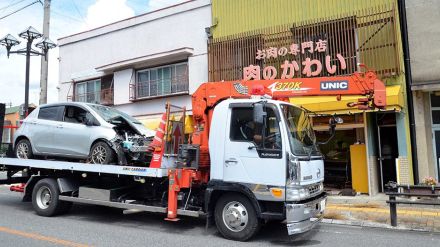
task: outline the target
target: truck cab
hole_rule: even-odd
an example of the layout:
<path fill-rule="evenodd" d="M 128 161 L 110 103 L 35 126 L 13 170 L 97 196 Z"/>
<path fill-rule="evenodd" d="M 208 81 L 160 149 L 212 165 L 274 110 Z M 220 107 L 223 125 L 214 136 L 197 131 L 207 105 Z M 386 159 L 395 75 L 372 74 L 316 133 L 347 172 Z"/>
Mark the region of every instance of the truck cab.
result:
<path fill-rule="evenodd" d="M 251 204 L 259 221 L 278 220 L 286 223 L 289 234 L 301 233 L 311 229 L 321 216 L 325 207 L 326 197 L 323 189 L 324 171 L 322 155 L 319 151 L 311 123 L 307 112 L 296 106 L 286 102 L 262 98 L 250 99 L 228 99 L 219 103 L 214 109 L 211 121 L 209 144 L 211 165 L 210 180 L 207 191 L 214 194 L 221 190 L 236 191 L 231 197 L 232 202 L 216 209 L 216 225 L 225 237 L 237 239 L 240 234 L 245 235 L 247 224 L 252 224 L 249 210 L 245 204 Z"/>

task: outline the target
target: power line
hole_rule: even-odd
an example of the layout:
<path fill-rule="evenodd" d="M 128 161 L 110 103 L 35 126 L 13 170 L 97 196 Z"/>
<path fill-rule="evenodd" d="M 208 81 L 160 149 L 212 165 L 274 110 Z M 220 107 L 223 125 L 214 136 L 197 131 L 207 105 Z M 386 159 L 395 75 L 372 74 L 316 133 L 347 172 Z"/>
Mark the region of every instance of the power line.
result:
<path fill-rule="evenodd" d="M 42 4 L 40 0 L 36 0 L 38 1 L 34 1 L 34 2 L 27 5 L 17 10 L 2 17 L 0 17 L 0 21 L 1 20 L 14 14 L 34 4 L 39 2 L 40 3 Z"/>
<path fill-rule="evenodd" d="M 86 22 L 84 17 L 79 10 L 75 1 L 76 0 L 71 0 L 72 4 L 73 2 L 74 7 L 79 15 L 83 21 L 85 24 Z"/>
<path fill-rule="evenodd" d="M 83 23 L 84 23 L 84 21 L 76 18 L 72 16 L 64 14 L 60 12 L 53 10 L 51 10 L 51 12 L 59 16 L 65 17 L 78 22 Z"/>
<path fill-rule="evenodd" d="M 16 5 L 26 0 L 19 0 L 21 1 L 16 1 L 4 7 L 0 8 L 0 11 L 4 10 L 8 8 Z"/>

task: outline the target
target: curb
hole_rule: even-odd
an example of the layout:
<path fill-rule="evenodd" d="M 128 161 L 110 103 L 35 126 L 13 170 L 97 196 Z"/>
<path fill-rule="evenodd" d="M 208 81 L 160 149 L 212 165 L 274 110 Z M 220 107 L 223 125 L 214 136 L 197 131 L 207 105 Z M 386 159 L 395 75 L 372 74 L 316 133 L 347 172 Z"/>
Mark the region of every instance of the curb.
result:
<path fill-rule="evenodd" d="M 343 225 L 354 226 L 362 227 L 377 228 L 388 229 L 393 230 L 408 231 L 425 232 L 440 233 L 439 231 L 434 231 L 433 229 L 420 227 L 421 228 L 413 228 L 402 225 L 403 226 L 398 226 L 394 227 L 387 224 L 373 222 L 357 221 L 343 220 L 327 219 L 323 218 L 321 222 L 325 224 Z"/>

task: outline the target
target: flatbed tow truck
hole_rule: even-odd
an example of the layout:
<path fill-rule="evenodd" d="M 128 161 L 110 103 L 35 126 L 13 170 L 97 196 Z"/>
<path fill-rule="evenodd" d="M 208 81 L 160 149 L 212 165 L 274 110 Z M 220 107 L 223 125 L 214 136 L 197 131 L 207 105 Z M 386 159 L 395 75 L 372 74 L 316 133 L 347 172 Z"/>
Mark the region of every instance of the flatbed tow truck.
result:
<path fill-rule="evenodd" d="M 385 87 L 372 70 L 345 77 L 302 78 L 281 80 L 210 82 L 202 84 L 192 96 L 192 115 L 195 131 L 184 139 L 171 139 L 173 121 L 184 126 L 185 108 L 178 108 L 183 117 L 177 120 L 173 117 L 172 106 L 168 104 L 164 118 L 153 142 L 151 162 L 142 166 L 108 164 L 104 165 L 50 160 L 0 158 L 0 169 L 8 175 L 0 184 L 11 184 L 11 191 L 23 192 L 23 201 L 31 201 L 37 214 L 43 216 L 52 216 L 67 213 L 73 203 L 93 204 L 124 209 L 124 213 L 142 211 L 163 213 L 168 221 L 177 221 L 179 216 L 205 217 L 208 225 L 215 222 L 219 232 L 226 238 L 245 242 L 257 233 L 262 223 L 275 220 L 286 224 L 289 235 L 308 231 L 321 219 L 326 203 L 326 196 L 323 187 L 324 171 L 323 158 L 318 149 L 307 111 L 287 102 L 285 98 L 315 95 L 335 95 L 335 100 L 340 99 L 341 95 L 359 95 L 359 102 L 352 102 L 350 106 L 365 110 L 375 108 L 383 109 L 386 105 Z M 330 122 L 330 128 L 334 133 L 335 120 Z"/>

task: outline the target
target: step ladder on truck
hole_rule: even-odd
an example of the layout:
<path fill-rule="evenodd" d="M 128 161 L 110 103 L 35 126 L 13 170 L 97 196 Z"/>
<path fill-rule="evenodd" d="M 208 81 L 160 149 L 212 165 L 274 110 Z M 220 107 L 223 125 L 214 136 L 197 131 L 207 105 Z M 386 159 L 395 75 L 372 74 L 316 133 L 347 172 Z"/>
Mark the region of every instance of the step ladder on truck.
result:
<path fill-rule="evenodd" d="M 9 158 L 0 158 L 0 169 L 8 174 L 1 184 L 23 183 L 23 187 L 14 185 L 11 190 L 24 192 L 23 201 L 32 201 L 34 210 L 41 216 L 52 216 L 66 213 L 74 203 L 99 205 L 124 209 L 128 212 L 142 211 L 163 213 L 167 221 L 177 221 L 180 216 L 205 217 L 208 223 L 215 223 L 219 231 L 225 238 L 242 241 L 248 240 L 257 233 L 262 224 L 269 221 L 278 221 L 286 224 L 289 235 L 308 231 L 321 219 L 325 208 L 326 196 L 323 188 L 324 170 L 323 157 L 319 152 L 307 110 L 286 102 L 286 98 L 315 95 L 334 95 L 337 101 L 343 95 L 359 95 L 358 102 L 350 102 L 350 106 L 365 110 L 376 108 L 382 109 L 386 106 L 385 87 L 372 70 L 343 77 L 302 78 L 278 80 L 212 82 L 203 83 L 192 96 L 192 122 L 195 130 L 183 138 L 175 138 L 176 126 L 185 126 L 185 108 L 171 110 L 174 106 L 167 104 L 164 120 L 151 147 L 152 160 L 144 166 L 116 165 L 101 165 L 73 162 Z M 337 118 L 330 118 L 330 131 L 334 133 Z M 180 112 L 180 119 L 174 118 L 175 112 Z M 179 135 L 185 134 L 179 129 Z"/>

